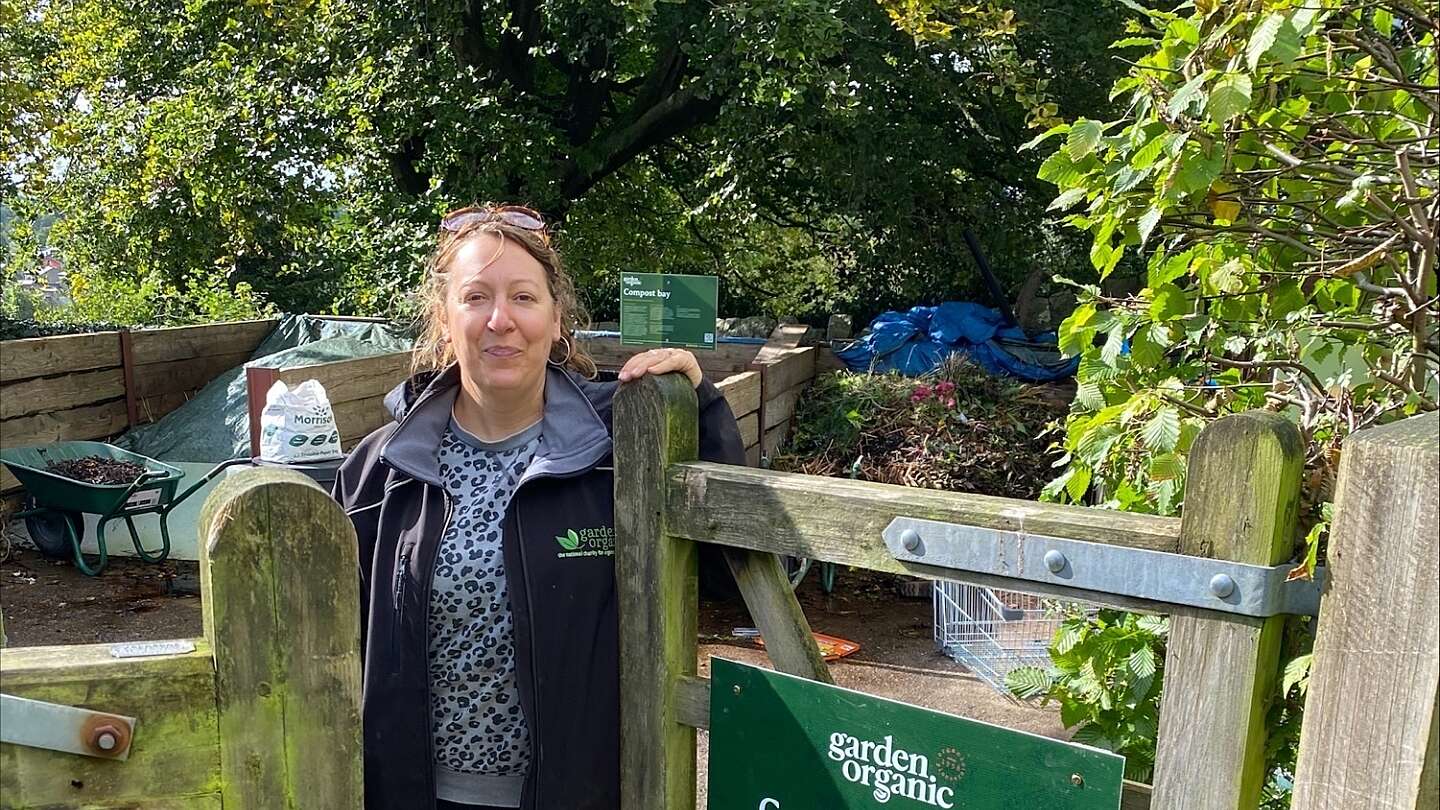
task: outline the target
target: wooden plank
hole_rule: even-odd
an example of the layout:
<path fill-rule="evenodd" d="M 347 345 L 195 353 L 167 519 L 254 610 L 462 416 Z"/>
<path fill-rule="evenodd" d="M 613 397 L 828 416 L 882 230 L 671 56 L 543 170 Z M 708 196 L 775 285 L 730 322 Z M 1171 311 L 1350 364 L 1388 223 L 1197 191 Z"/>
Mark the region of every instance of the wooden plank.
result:
<path fill-rule="evenodd" d="M 12 419 L 34 414 L 61 411 L 123 397 L 125 393 L 124 376 L 120 367 L 90 371 L 85 371 L 51 377 L 37 377 L 8 384 L 0 388 L 0 419 Z"/>
<path fill-rule="evenodd" d="M 1158 733 L 1153 800 L 1158 807 L 1203 810 L 1232 810 L 1257 807 L 1265 776 L 1265 714 L 1279 667 L 1280 639 L 1286 617 L 1224 620 L 1178 611 L 1172 615 Z M 1209 424 L 1196 439 L 1190 454 L 1179 550 L 1183 554 L 1263 565 L 1275 565 L 1290 557 L 1295 538 L 1304 445 L 1297 428 L 1282 415 L 1252 411 L 1226 417 Z"/>
<path fill-rule="evenodd" d="M 124 431 L 128 423 L 124 399 L 118 399 L 103 403 L 49 413 L 36 414 L 0 422 L 0 444 L 8 448 L 71 440 L 103 439 Z"/>
<path fill-rule="evenodd" d="M 688 676 L 677 680 L 671 694 L 671 701 L 675 706 L 678 721 L 688 726 L 699 729 L 708 729 L 710 722 L 709 702 L 710 680 L 702 677 Z M 1124 782 L 1120 810 L 1148 810 L 1151 806 L 1151 789 L 1149 785 L 1128 780 Z"/>
<path fill-rule="evenodd" d="M 781 323 L 775 328 L 767 340 L 766 347 L 789 348 L 798 348 L 802 341 L 812 328 L 805 324 L 787 323 Z"/>
<path fill-rule="evenodd" d="M 277 378 L 293 388 L 308 379 L 315 379 L 323 386 L 332 405 L 358 400 L 367 400 L 383 396 L 409 377 L 413 355 L 409 351 L 302 366 L 289 367 L 279 370 Z"/>
<path fill-rule="evenodd" d="M 738 419 L 737 424 L 743 447 L 748 447 L 759 444 L 759 412 L 752 412 Z"/>
<path fill-rule="evenodd" d="M 756 364 L 761 368 L 763 376 L 763 389 L 767 399 L 777 392 L 784 391 L 811 380 L 815 374 L 815 364 L 816 350 L 812 347 L 788 349 L 766 354 L 762 352 L 763 357 L 757 357 Z"/>
<path fill-rule="evenodd" d="M 815 369 L 817 375 L 825 373 L 849 369 L 847 365 L 837 357 L 831 349 L 827 347 L 816 347 L 816 365 Z"/>
<path fill-rule="evenodd" d="M 152 423 L 189 401 L 193 392 L 173 392 L 149 397 L 142 397 L 137 404 L 141 424 Z"/>
<path fill-rule="evenodd" d="M 127 328 L 119 330 L 119 340 L 123 383 L 127 414 L 127 427 L 135 427 L 139 422 L 137 403 L 138 397 L 134 378 L 133 343 L 131 331 Z"/>
<path fill-rule="evenodd" d="M 978 574 L 959 577 L 951 571 L 896 561 L 884 544 L 882 531 L 894 518 L 903 516 L 1130 547 L 1175 552 L 1181 523 L 1178 519 L 963 493 L 957 493 L 698 462 L 672 466 L 668 474 L 667 525 L 672 534 L 698 541 L 776 553 L 899 574 L 963 580 L 990 587 L 1015 588 L 1014 580 Z M 1171 613 L 1173 606 L 1120 596 L 1046 588 L 1042 583 L 1026 582 L 1024 590 L 1132 609 Z"/>
<path fill-rule="evenodd" d="M 368 399 L 348 401 L 332 406 L 341 438 L 342 447 L 348 448 L 375 430 L 391 421 L 392 417 L 385 407 L 382 396 L 375 396 Z"/>
<path fill-rule="evenodd" d="M 210 356 L 243 353 L 247 355 L 253 352 L 275 327 L 277 320 L 265 319 L 179 327 L 139 330 L 133 332 L 134 363 L 139 366 L 162 362 Z"/>
<path fill-rule="evenodd" d="M 746 465 L 751 467 L 758 468 L 761 464 L 761 448 L 758 442 L 754 444 L 748 445 L 745 450 L 746 460 Z"/>
<path fill-rule="evenodd" d="M 733 414 L 738 418 L 757 410 L 761 401 L 761 374 L 757 372 L 741 372 L 727 377 L 716 384 L 728 403 Z"/>
<path fill-rule="evenodd" d="M 193 358 L 153 363 L 135 367 L 135 385 L 138 396 L 146 398 L 175 393 L 192 392 L 201 388 L 224 372 L 241 365 L 249 359 L 250 352 L 216 354 Z"/>
<path fill-rule="evenodd" d="M 620 388 L 615 400 L 615 569 L 620 632 L 621 722 L 620 749 L 620 806 L 658 810 L 689 810 L 696 806 L 696 741 L 694 729 L 678 722 L 672 701 L 656 698 L 669 695 L 677 678 L 696 673 L 698 614 L 697 544 L 673 538 L 669 529 L 670 514 L 665 508 L 665 468 L 673 462 L 694 459 L 698 451 L 698 411 L 693 386 L 679 374 L 648 376 Z"/>
<path fill-rule="evenodd" d="M 793 417 L 799 402 L 804 392 L 809 386 L 808 380 L 786 390 L 770 395 L 765 402 L 764 409 L 765 426 L 767 430 L 788 421 Z"/>
<path fill-rule="evenodd" d="M 143 659 L 117 659 L 109 654 L 109 645 L 8 648 L 0 660 L 0 692 L 138 718 L 129 758 L 120 762 L 0 743 L 0 792 L 5 807 L 218 807 L 218 803 L 189 802 L 215 793 L 219 779 L 219 746 L 210 647 L 199 638 L 194 653 Z"/>
<path fill-rule="evenodd" d="M 352 525 L 335 502 L 310 480 L 292 471 L 256 468 L 226 477 L 207 499 L 201 515 L 201 588 L 205 632 L 214 649 L 224 806 L 265 810 L 298 807 L 349 808 L 362 806 L 359 614 L 356 541 Z"/>
<path fill-rule="evenodd" d="M 714 374 L 726 374 L 744 371 L 753 360 L 760 347 L 754 344 L 736 344 L 720 343 L 715 350 L 693 349 L 703 371 Z M 633 355 L 654 347 L 621 345 L 617 337 L 586 338 L 580 343 L 601 368 L 619 368 Z"/>
<path fill-rule="evenodd" d="M 762 442 L 762 450 L 766 455 L 773 456 L 780 450 L 788 434 L 791 420 L 787 419 L 765 430 Z M 763 412 L 768 420 L 768 406 Z"/>
<path fill-rule="evenodd" d="M 765 641 L 766 653 L 778 671 L 833 685 L 834 680 L 799 604 L 780 560 L 775 554 L 741 549 L 725 549 L 727 564 L 735 578 L 750 614 Z"/>
<path fill-rule="evenodd" d="M 1432 413 L 1350 435 L 1343 447 L 1328 557 L 1330 584 L 1322 602 L 1304 716 L 1293 805 L 1298 810 L 1360 807 L 1435 809 L 1440 802 L 1440 785 L 1437 781 L 1437 691 L 1440 687 L 1440 582 L 1435 575 L 1440 562 L 1436 536 L 1440 515 L 1435 494 L 1440 488 L 1440 414 Z"/>
<path fill-rule="evenodd" d="M 53 376 L 80 371 L 120 366 L 120 352 L 117 332 L 110 331 L 94 333 L 0 341 L 0 382 L 10 382 L 40 376 Z"/>

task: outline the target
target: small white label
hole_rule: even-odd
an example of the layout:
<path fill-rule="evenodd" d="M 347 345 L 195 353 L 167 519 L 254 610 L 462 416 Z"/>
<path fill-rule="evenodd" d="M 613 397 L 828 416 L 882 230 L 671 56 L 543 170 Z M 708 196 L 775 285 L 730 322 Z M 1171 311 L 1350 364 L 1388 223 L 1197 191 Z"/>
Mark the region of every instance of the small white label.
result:
<path fill-rule="evenodd" d="M 166 640 L 164 641 L 153 641 L 131 642 L 112 644 L 109 649 L 110 654 L 115 658 L 127 658 L 183 654 L 192 652 L 196 649 L 193 642 L 185 640 Z"/>
<path fill-rule="evenodd" d="M 152 507 L 159 504 L 161 497 L 161 490 L 157 488 L 138 492 L 132 494 L 125 504 L 125 508 L 130 509 L 139 509 Z"/>
<path fill-rule="evenodd" d="M 714 333 L 704 333 L 703 338 L 703 342 L 708 344 L 714 342 Z"/>

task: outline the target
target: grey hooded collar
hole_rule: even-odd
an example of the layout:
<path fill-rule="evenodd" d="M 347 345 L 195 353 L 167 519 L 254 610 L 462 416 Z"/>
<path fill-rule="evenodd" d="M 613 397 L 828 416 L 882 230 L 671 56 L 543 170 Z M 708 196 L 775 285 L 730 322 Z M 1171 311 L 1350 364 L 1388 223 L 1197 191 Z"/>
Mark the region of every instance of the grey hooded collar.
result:
<path fill-rule="evenodd" d="M 562 368 L 548 364 L 545 385 L 545 401 L 541 427 L 541 442 L 520 483 L 537 476 L 563 476 L 581 472 L 595 465 L 611 452 L 611 438 L 606 426 L 572 376 Z M 431 380 L 412 402 L 407 395 L 411 381 L 402 382 L 385 397 L 385 404 L 400 423 L 381 448 L 380 459 L 391 467 L 424 482 L 440 486 L 438 450 L 459 390 L 459 367 L 453 364 Z"/>

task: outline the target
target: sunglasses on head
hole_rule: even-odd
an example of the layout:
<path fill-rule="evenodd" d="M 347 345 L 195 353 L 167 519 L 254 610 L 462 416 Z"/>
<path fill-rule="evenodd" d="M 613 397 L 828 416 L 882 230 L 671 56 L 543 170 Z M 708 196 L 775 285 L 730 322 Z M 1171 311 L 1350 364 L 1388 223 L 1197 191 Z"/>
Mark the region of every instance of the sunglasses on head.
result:
<path fill-rule="evenodd" d="M 441 219 L 440 230 L 455 233 L 474 223 L 501 222 L 525 230 L 543 233 L 547 226 L 539 213 L 526 206 L 468 206 L 448 213 Z"/>

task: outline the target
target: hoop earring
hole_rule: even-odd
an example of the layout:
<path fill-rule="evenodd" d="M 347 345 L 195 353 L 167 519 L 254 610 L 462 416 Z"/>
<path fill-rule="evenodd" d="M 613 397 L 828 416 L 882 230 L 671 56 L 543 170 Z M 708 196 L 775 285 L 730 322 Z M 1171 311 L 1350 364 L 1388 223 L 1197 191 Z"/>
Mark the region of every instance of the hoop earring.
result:
<path fill-rule="evenodd" d="M 563 333 L 559 340 L 565 344 L 565 357 L 559 361 L 550 360 L 553 363 L 560 366 L 566 366 L 574 356 L 574 348 L 570 341 Z"/>

